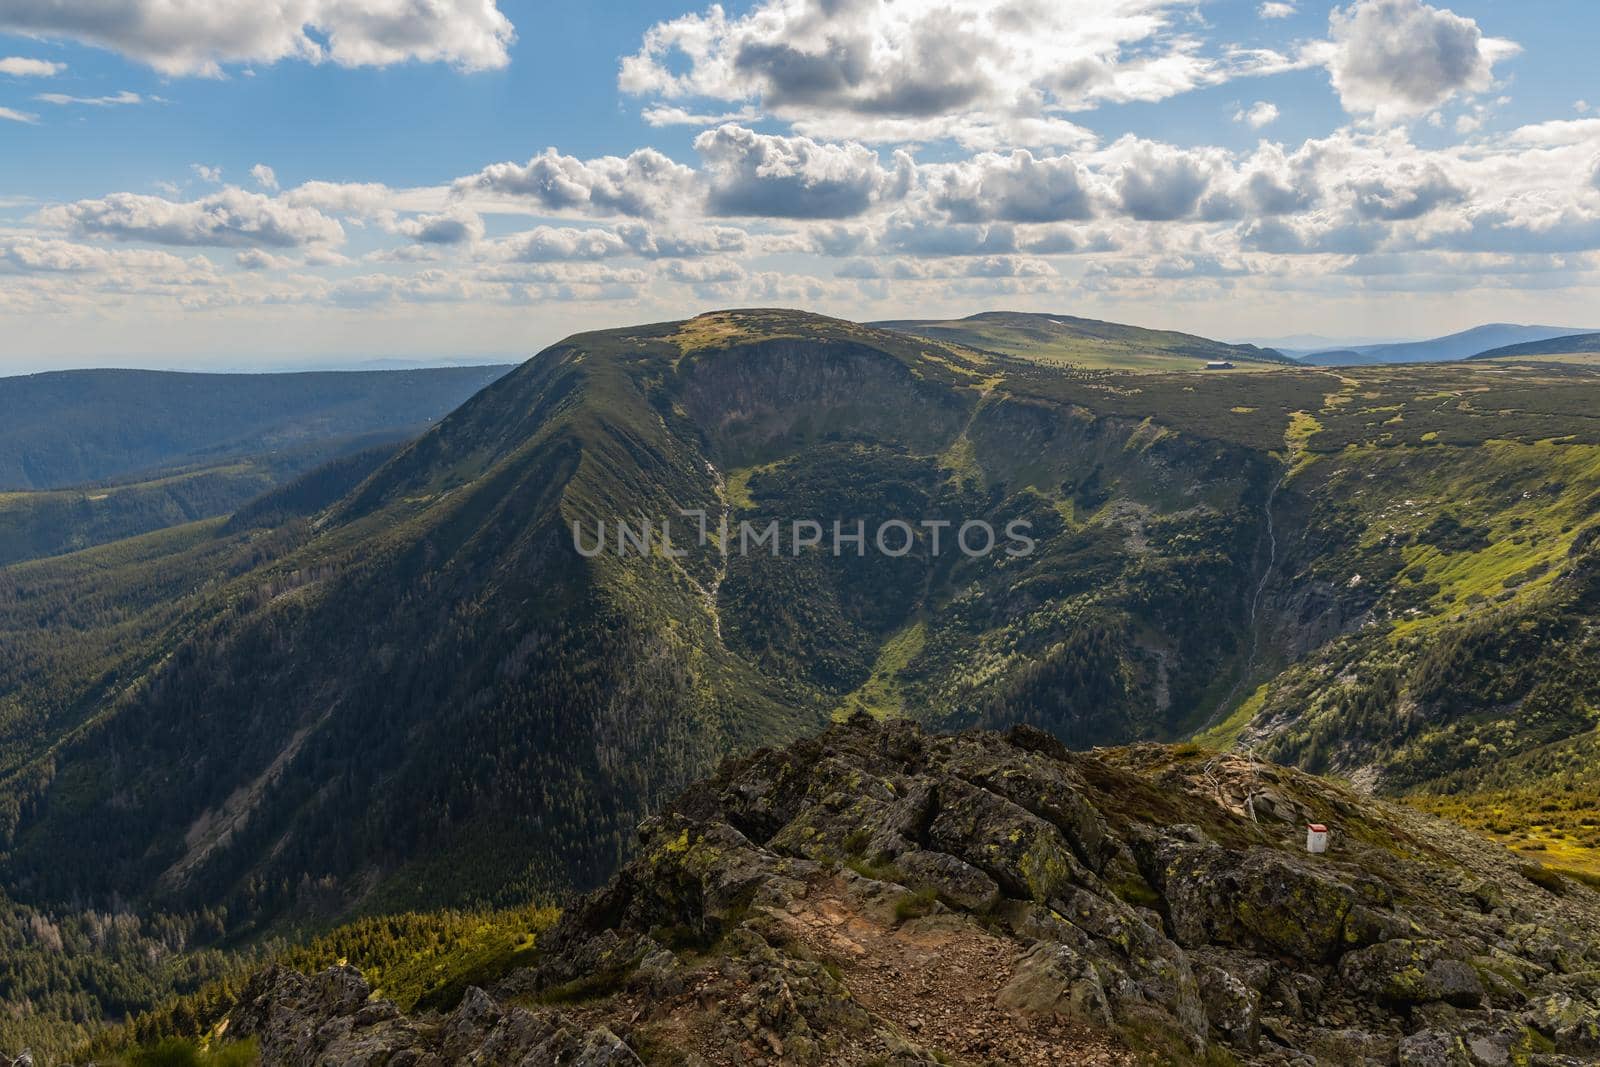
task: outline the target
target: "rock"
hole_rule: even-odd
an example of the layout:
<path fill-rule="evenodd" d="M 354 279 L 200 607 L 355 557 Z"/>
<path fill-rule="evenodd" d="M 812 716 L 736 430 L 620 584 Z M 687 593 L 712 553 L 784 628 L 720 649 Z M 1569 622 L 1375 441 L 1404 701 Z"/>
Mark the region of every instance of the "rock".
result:
<path fill-rule="evenodd" d="M 1351 1067 L 1363 1067 L 1392 1064 L 1396 1058 L 1397 1042 L 1395 1038 L 1352 1028 L 1342 1029 L 1317 1029 L 1310 1032 L 1305 1041 L 1305 1048 L 1319 1063 L 1334 1064 Z"/>
<path fill-rule="evenodd" d="M 1198 990 L 1209 1021 L 1232 1044 L 1247 1051 L 1255 1051 L 1260 1035 L 1260 993 L 1220 967 L 1203 964 L 1195 969 Z"/>
<path fill-rule="evenodd" d="M 1524 1016 L 1529 1026 L 1555 1043 L 1559 1049 L 1600 1054 L 1600 1010 L 1592 1003 L 1585 1003 L 1566 993 L 1554 993 L 1531 1001 Z"/>
<path fill-rule="evenodd" d="M 1345 954 L 1340 964 L 1340 976 L 1358 991 L 1372 995 L 1389 1004 L 1400 1006 L 1440 1001 L 1461 1007 L 1476 1007 L 1482 1002 L 1486 991 L 1476 969 L 1466 962 L 1446 955 L 1443 942 L 1397 939 Z"/>
<path fill-rule="evenodd" d="M 1435 1029 L 1428 1029 L 1406 1037 L 1398 1044 L 1398 1063 L 1403 1067 L 1475 1067 L 1475 1061 L 1462 1036 Z"/>
<path fill-rule="evenodd" d="M 994 879 L 970 864 L 945 853 L 918 849 L 899 855 L 894 864 L 904 877 L 904 882 L 908 887 L 933 889 L 944 900 L 954 906 L 976 913 L 984 913 L 993 908 L 1001 898 L 1000 888 Z"/>
<path fill-rule="evenodd" d="M 639 856 L 540 935 L 536 965 L 467 992 L 449 1013 L 405 1016 L 345 967 L 307 976 L 271 968 L 249 980 L 227 1032 L 258 1038 L 267 1065 L 637 1064 L 636 1048 L 672 1048 L 686 1064 L 1132 1063 L 1132 1045 L 1150 1062 L 1235 1061 L 1269 1067 L 1382 1064 L 1554 1067 L 1600 1060 L 1600 903 L 1579 889 L 1559 897 L 1515 876 L 1516 860 L 1490 844 L 1285 768 L 1152 745 L 1076 754 L 1035 730 L 931 736 L 909 723 L 854 718 L 814 738 L 726 763 L 641 827 Z M 1336 851 L 1309 861 L 1298 828 L 1307 813 L 1351 828 Z"/>
<path fill-rule="evenodd" d="M 998 1003 L 1008 1010 L 1034 1016 L 1061 1016 L 1109 1027 L 1114 1020 L 1100 976 L 1093 963 L 1065 944 L 1040 943 L 1028 952 L 1017 965 L 1014 978 L 999 992 Z"/>
<path fill-rule="evenodd" d="M 939 811 L 927 834 L 931 844 L 985 872 L 1009 895 L 1044 902 L 1063 893 L 1075 884 L 1087 884 L 1091 877 L 1057 828 L 1008 800 L 955 779 L 940 788 Z"/>
<path fill-rule="evenodd" d="M 1302 862 L 1259 849 L 1238 853 L 1215 846 L 1168 840 L 1154 851 L 1154 880 L 1166 898 L 1175 933 L 1184 946 L 1209 943 L 1250 944 L 1308 961 L 1323 962 L 1332 959 L 1342 946 L 1345 919 L 1357 902 L 1351 888 L 1320 872 L 1310 870 Z"/>

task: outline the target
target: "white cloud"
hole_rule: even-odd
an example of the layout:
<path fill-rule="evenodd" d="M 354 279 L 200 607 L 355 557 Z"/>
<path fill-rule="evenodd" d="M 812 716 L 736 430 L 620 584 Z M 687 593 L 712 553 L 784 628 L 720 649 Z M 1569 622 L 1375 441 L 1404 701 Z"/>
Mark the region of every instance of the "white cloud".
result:
<path fill-rule="evenodd" d="M 147 102 L 147 98 L 130 91 L 124 90 L 111 95 L 95 97 L 84 97 L 58 93 L 43 93 L 35 95 L 34 100 L 60 106 L 80 105 L 85 106 L 102 107 L 135 105 Z"/>
<path fill-rule="evenodd" d="M 1212 152 L 1181 149 L 1158 143 L 1126 138 L 1112 149 L 1112 154 L 1121 160 L 1114 187 L 1122 210 L 1134 219 L 1149 221 L 1170 221 L 1187 218 L 1194 214 L 1219 167 L 1218 157 Z"/>
<path fill-rule="evenodd" d="M 24 57 L 0 57 L 0 75 L 15 77 L 51 77 L 65 70 L 66 64 Z"/>
<path fill-rule="evenodd" d="M 1261 4 L 1258 10 L 1259 17 L 1266 19 L 1281 19 L 1293 16 L 1296 12 L 1295 4 L 1288 2 L 1281 2 L 1281 0 L 1273 0 Z"/>
<path fill-rule="evenodd" d="M 17 110 L 7 107 L 0 106 L 0 120 L 29 124 L 36 124 L 38 120 L 37 114 Z"/>
<path fill-rule="evenodd" d="M 250 172 L 251 177 L 259 187 L 268 192 L 277 191 L 279 184 L 274 169 L 266 164 L 257 163 L 251 167 Z"/>
<path fill-rule="evenodd" d="M 222 167 L 197 163 L 192 163 L 189 168 L 203 182 L 219 185 L 222 181 Z"/>
<path fill-rule="evenodd" d="M 829 219 L 846 218 L 862 214 L 876 203 L 902 198 L 908 190 L 915 167 L 908 153 L 896 153 L 894 170 L 884 168 L 875 152 L 857 143 L 837 144 L 819 143 L 809 138 L 762 134 L 731 124 L 698 135 L 693 146 L 705 161 L 709 180 L 708 209 L 712 215 Z"/>
<path fill-rule="evenodd" d="M 387 226 L 390 232 L 407 237 L 416 242 L 428 245 L 451 245 L 475 243 L 483 239 L 485 231 L 484 223 L 477 213 L 460 206 L 454 206 L 448 211 L 436 214 L 420 214 L 412 217 L 390 221 Z"/>
<path fill-rule="evenodd" d="M 1295 62 L 1270 51 L 1234 49 L 1207 55 L 1199 38 L 1179 30 L 1194 6 L 1186 0 L 943 0 L 839 3 L 835 0 L 764 0 L 742 15 L 732 18 L 720 7 L 659 23 L 648 31 L 637 53 L 623 59 L 618 85 L 626 92 L 653 100 L 651 110 L 663 115 L 661 100 L 705 100 L 758 106 L 763 113 L 791 122 L 796 132 L 882 143 L 955 136 L 970 147 L 1081 144 L 1086 132 L 1059 118 L 1058 111 L 1092 108 L 1104 102 L 1155 101 L 1242 76 L 1290 68 Z M 1050 141 L 1018 139 L 1028 123 L 1055 130 Z"/>
<path fill-rule="evenodd" d="M 1240 109 L 1234 114 L 1233 119 L 1236 123 L 1245 123 L 1256 129 L 1262 128 L 1277 120 L 1280 115 L 1279 109 L 1271 102 L 1259 101 L 1247 109 Z"/>
<path fill-rule="evenodd" d="M 289 58 L 313 62 L 328 60 L 343 66 L 384 66 L 408 61 L 447 62 L 466 70 L 498 68 L 509 63 L 508 47 L 515 37 L 513 26 L 491 0 L 276 0 L 8 0 L 0 9 L 0 32 L 73 40 L 120 52 L 169 75 L 218 75 L 225 64 L 272 63 Z"/>
<path fill-rule="evenodd" d="M 1371 176 L 1351 183 L 1356 213 L 1362 218 L 1401 221 L 1418 218 L 1445 204 L 1460 202 L 1466 198 L 1466 190 L 1457 184 L 1435 163 L 1418 164 L 1409 162 L 1402 162 Z"/>
<path fill-rule="evenodd" d="M 286 248 L 317 244 L 338 244 L 345 238 L 341 225 L 313 208 L 293 206 L 285 202 L 230 186 L 196 201 L 176 202 L 154 196 L 124 193 L 43 209 L 39 218 L 48 225 L 65 226 L 82 235 L 177 246 L 262 247 Z"/>
<path fill-rule="evenodd" d="M 1387 120 L 1421 115 L 1459 94 L 1481 92 L 1491 87 L 1494 63 L 1520 50 L 1510 41 L 1485 37 L 1475 21 L 1416 0 L 1357 0 L 1347 8 L 1336 8 L 1330 15 L 1331 48 L 1326 57 L 1333 83 L 1346 110 Z"/>
<path fill-rule="evenodd" d="M 25 235 L 0 240 L 0 272 L 17 273 L 83 274 L 128 269 L 177 273 L 198 269 L 210 270 L 210 263 L 200 256 L 184 259 L 164 251 L 102 248 L 56 239 L 45 239 Z"/>
<path fill-rule="evenodd" d="M 480 195 L 525 201 L 545 210 L 597 216 L 656 216 L 668 214 L 697 197 L 694 171 L 653 149 L 640 149 L 623 158 L 608 156 L 586 161 L 560 154 L 552 147 L 525 164 L 497 163 L 453 183 L 457 196 Z"/>
<path fill-rule="evenodd" d="M 278 200 L 293 207 L 313 209 L 324 212 L 364 218 L 376 217 L 394 210 L 395 193 L 388 186 L 378 183 L 309 181 L 283 193 Z"/>
<path fill-rule="evenodd" d="M 296 266 L 294 260 L 267 252 L 259 248 L 251 248 L 236 253 L 235 260 L 238 266 L 248 271 L 281 270 Z"/>
<path fill-rule="evenodd" d="M 1067 156 L 1037 158 L 1023 149 L 1004 156 L 986 152 L 961 163 L 923 168 L 933 203 L 957 222 L 1051 222 L 1088 219 L 1095 213 L 1088 173 L 1078 161 Z"/>

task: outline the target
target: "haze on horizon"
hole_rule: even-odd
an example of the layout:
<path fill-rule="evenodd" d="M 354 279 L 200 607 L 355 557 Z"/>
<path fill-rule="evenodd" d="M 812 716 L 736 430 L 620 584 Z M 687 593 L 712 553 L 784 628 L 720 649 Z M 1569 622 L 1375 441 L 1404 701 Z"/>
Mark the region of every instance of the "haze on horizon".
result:
<path fill-rule="evenodd" d="M 23 2 L 0 12 L 0 374 L 84 365 L 235 368 L 361 362 L 387 358 L 517 358 L 578 329 L 684 317 L 710 308 L 782 304 L 855 319 L 956 316 L 995 308 L 1077 314 L 1234 340 L 1318 334 L 1337 342 L 1436 336 L 1492 321 L 1586 326 L 1600 295 L 1600 112 L 1592 110 L 1584 44 L 1600 34 L 1600 10 L 1576 0 L 1513 8 L 1483 0 L 1011 2 L 762 0 L 710 8 L 619 2 L 600 13 L 508 0 L 445 0 L 421 15 L 383 3 L 316 0 L 269 12 L 248 0 L 216 0 L 181 16 L 157 0 Z"/>

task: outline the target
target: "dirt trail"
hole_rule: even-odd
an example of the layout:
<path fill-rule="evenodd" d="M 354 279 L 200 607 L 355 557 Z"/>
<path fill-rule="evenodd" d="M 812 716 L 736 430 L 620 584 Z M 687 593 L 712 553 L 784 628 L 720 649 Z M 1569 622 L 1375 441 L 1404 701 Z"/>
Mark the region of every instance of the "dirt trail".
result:
<path fill-rule="evenodd" d="M 1000 1008 L 995 999 L 1013 976 L 1018 945 L 991 936 L 956 915 L 939 915 L 890 926 L 876 923 L 834 895 L 806 900 L 807 907 L 793 918 L 793 929 L 817 956 L 837 965 L 857 1002 L 910 1041 L 965 1064 L 1052 1065 L 1068 1063 L 1090 1067 L 1136 1062 L 1104 1033 L 1064 1019 L 1031 1019 Z"/>

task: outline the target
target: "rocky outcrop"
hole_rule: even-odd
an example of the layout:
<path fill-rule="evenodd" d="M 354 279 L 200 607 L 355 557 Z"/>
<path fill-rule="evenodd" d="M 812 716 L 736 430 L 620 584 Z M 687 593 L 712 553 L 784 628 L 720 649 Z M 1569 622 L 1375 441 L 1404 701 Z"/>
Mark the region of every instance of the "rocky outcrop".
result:
<path fill-rule="evenodd" d="M 878 723 L 861 716 L 789 748 L 731 761 L 643 827 L 640 857 L 569 911 L 543 941 L 538 965 L 468 995 L 450 1015 L 405 1018 L 347 969 L 306 977 L 275 969 L 258 977 L 231 1018 L 229 1034 L 256 1036 L 267 1063 L 826 1064 L 1224 1062 L 1263 1064 L 1578 1064 L 1600 1057 L 1600 898 L 1576 884 L 1557 895 L 1521 876 L 1512 857 L 1460 831 L 1293 771 L 1202 751 L 1154 746 L 1074 754 L 1037 730 L 933 736 L 906 722 Z M 1304 852 L 1304 818 L 1331 823 L 1334 845 L 1325 855 Z"/>

